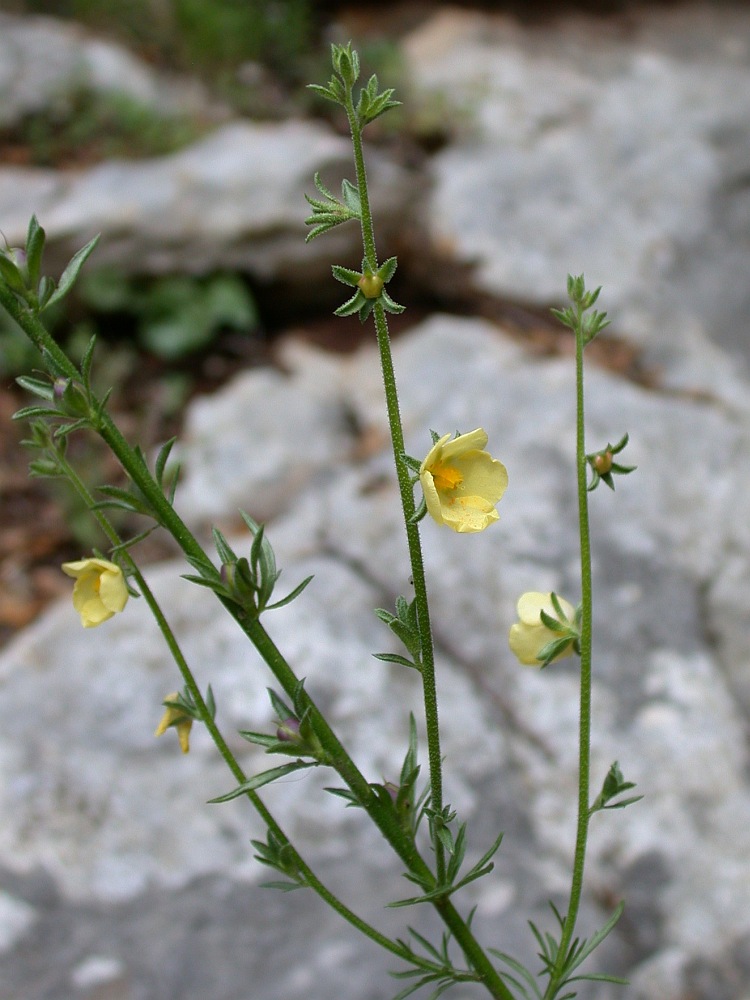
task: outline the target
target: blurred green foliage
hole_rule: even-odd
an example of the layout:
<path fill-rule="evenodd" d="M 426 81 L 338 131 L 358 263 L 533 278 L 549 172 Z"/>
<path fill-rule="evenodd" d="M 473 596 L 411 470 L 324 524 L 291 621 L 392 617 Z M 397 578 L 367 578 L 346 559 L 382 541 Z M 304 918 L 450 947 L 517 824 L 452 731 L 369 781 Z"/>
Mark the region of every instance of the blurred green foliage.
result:
<path fill-rule="evenodd" d="M 133 279 L 119 272 L 99 270 L 83 275 L 78 290 L 81 300 L 93 311 L 100 314 L 128 314 L 134 318 L 137 342 L 143 349 L 165 360 L 178 360 L 192 353 L 208 347 L 221 329 L 231 329 L 249 333 L 258 326 L 258 316 L 253 298 L 241 278 L 231 274 L 219 274 L 201 279 L 184 275 L 178 275 L 146 279 Z"/>
<path fill-rule="evenodd" d="M 251 335 L 257 328 L 259 321 L 255 302 L 244 281 L 237 275 L 220 273 L 203 278 L 180 275 L 151 278 L 132 278 L 113 270 L 99 270 L 82 275 L 78 285 L 75 311 L 78 315 L 72 326 L 65 324 L 65 313 L 53 307 L 44 315 L 49 329 L 65 340 L 66 350 L 77 361 L 92 334 L 101 332 L 98 357 L 111 367 L 119 356 L 126 369 L 119 372 L 108 371 L 108 375 L 126 376 L 134 362 L 134 347 L 165 361 L 179 362 L 193 354 L 209 348 L 220 331 L 231 330 Z M 38 363 L 36 350 L 8 316 L 2 312 L 0 316 L 0 378 L 11 378 L 33 369 Z M 118 344 L 107 334 L 114 325 L 119 330 L 132 331 L 132 335 Z"/>
<path fill-rule="evenodd" d="M 71 18 L 115 36 L 125 43 L 140 50 L 161 64 L 181 70 L 213 73 L 233 69 L 244 62 L 256 61 L 270 67 L 284 79 L 297 81 L 299 61 L 315 45 L 315 20 L 311 0 L 106 0 L 20 0 L 22 11 Z"/>
<path fill-rule="evenodd" d="M 123 93 L 114 91 L 97 91 L 82 88 L 62 95 L 43 109 L 26 116 L 11 128 L 0 130 L 0 143 L 7 148 L 20 147 L 22 160 L 34 166 L 65 166 L 117 157 L 134 157 L 166 154 L 187 145 L 205 131 L 199 121 L 187 117 L 167 116 Z"/>

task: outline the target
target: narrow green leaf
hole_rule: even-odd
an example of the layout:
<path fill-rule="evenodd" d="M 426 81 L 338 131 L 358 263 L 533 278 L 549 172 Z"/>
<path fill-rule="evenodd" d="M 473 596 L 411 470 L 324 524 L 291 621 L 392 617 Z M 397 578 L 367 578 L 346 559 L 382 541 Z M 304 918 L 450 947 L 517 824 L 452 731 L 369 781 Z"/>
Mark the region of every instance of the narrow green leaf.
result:
<path fill-rule="evenodd" d="M 359 311 L 363 301 L 364 297 L 359 289 L 353 296 L 334 311 L 334 315 L 341 317 L 349 316 Z"/>
<path fill-rule="evenodd" d="M 296 771 L 317 766 L 317 762 L 294 761 L 262 772 L 246 781 L 230 792 L 212 799 L 208 800 L 208 804 L 217 804 L 232 800 Z"/>
<path fill-rule="evenodd" d="M 28 376 L 20 376 L 15 379 L 17 385 L 29 392 L 35 395 L 50 401 L 54 400 L 54 390 L 49 381 L 45 381 Z"/>
<path fill-rule="evenodd" d="M 11 290 L 19 294 L 25 299 L 26 295 L 26 287 L 21 273 L 16 264 L 7 257 L 0 250 L 0 277 L 7 285 Z"/>
<path fill-rule="evenodd" d="M 267 690 L 271 704 L 277 719 L 282 721 L 295 716 L 294 710 L 278 695 L 276 691 L 271 688 L 267 688 Z"/>
<path fill-rule="evenodd" d="M 421 668 L 414 662 L 398 654 L 392 653 L 373 653 L 372 656 L 380 661 L 392 663 L 418 670 Z"/>
<path fill-rule="evenodd" d="M 12 420 L 19 420 L 30 419 L 34 417 L 55 417 L 60 418 L 61 414 L 58 410 L 46 407 L 36 406 L 29 406 L 19 410 L 12 415 Z"/>
<path fill-rule="evenodd" d="M 60 279 L 57 289 L 45 304 L 45 309 L 63 298 L 68 292 L 73 285 L 81 268 L 98 243 L 100 237 L 97 235 L 75 254 L 65 269 Z"/>
<path fill-rule="evenodd" d="M 313 579 L 313 575 L 311 575 L 306 578 L 285 597 L 278 601 L 265 606 L 266 611 L 277 609 L 287 605 L 297 598 Z"/>
<path fill-rule="evenodd" d="M 358 189 L 356 186 L 346 179 L 343 179 L 341 189 L 343 202 L 355 218 L 361 218 L 361 202 Z"/>
<path fill-rule="evenodd" d="M 231 564 L 237 562 L 237 557 L 233 550 L 229 545 L 221 531 L 214 526 L 212 529 L 212 535 L 219 559 L 222 564 Z"/>
<path fill-rule="evenodd" d="M 159 486 L 163 488 L 163 476 L 168 459 L 172 449 L 177 439 L 175 435 L 163 444 L 158 453 L 155 463 L 155 477 Z"/>
<path fill-rule="evenodd" d="M 274 880 L 269 882 L 260 883 L 260 888 L 268 888 L 275 889 L 286 892 L 290 892 L 302 888 L 306 888 L 305 883 L 301 882 L 287 882 L 279 880 Z"/>
<path fill-rule="evenodd" d="M 38 306 L 38 312 L 42 312 L 47 305 L 56 288 L 56 283 L 51 277 L 43 275 L 39 283 L 37 294 Z"/>
<path fill-rule="evenodd" d="M 32 215 L 27 232 L 26 245 L 26 263 L 29 279 L 29 285 L 32 289 L 36 289 L 40 278 L 42 257 L 46 235 L 44 229 L 39 225 L 36 215 Z"/>
<path fill-rule="evenodd" d="M 377 273 L 384 283 L 388 283 L 395 273 L 398 263 L 397 257 L 393 257 L 389 258 L 378 268 Z"/>
<path fill-rule="evenodd" d="M 620 902 L 611 916 L 601 929 L 594 934 L 588 941 L 584 942 L 576 958 L 568 967 L 566 971 L 572 972 L 576 968 L 598 947 L 611 932 L 619 920 L 624 910 L 624 902 Z"/>
<path fill-rule="evenodd" d="M 335 279 L 345 284 L 356 287 L 362 276 L 361 272 L 351 270 L 339 265 L 332 265 L 332 273 Z"/>
<path fill-rule="evenodd" d="M 87 346 L 81 361 L 80 369 L 84 386 L 87 390 L 90 389 L 90 381 L 94 352 L 97 339 L 95 334 L 90 339 Z"/>

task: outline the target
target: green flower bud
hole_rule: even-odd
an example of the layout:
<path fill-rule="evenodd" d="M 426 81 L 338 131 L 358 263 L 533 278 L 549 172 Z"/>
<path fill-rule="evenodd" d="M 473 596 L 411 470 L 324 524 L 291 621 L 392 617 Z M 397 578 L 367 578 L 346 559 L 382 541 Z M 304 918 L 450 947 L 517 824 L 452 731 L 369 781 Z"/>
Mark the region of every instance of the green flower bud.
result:
<path fill-rule="evenodd" d="M 357 283 L 357 285 L 367 299 L 375 299 L 379 297 L 384 287 L 384 280 L 377 274 L 362 274 L 362 276 Z"/>

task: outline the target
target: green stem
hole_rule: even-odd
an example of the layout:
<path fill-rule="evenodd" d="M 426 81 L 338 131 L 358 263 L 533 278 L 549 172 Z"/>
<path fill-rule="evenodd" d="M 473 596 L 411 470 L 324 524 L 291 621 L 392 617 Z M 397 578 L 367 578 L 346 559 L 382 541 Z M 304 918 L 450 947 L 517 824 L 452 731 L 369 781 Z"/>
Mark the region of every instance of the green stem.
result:
<path fill-rule="evenodd" d="M 576 344 L 576 452 L 580 547 L 581 582 L 580 684 L 579 735 L 579 772 L 577 829 L 570 897 L 556 962 L 544 999 L 549 1000 L 555 996 L 561 980 L 568 950 L 574 934 L 581 900 L 590 811 L 589 807 L 592 661 L 592 592 L 591 553 L 587 482 L 587 467 L 585 446 L 583 353 L 584 349 L 583 312 L 582 304 L 577 301 Z"/>
<path fill-rule="evenodd" d="M 405 445 L 387 319 L 382 303 L 378 300 L 373 311 L 395 464 L 405 524 L 415 597 L 420 638 L 421 668 L 431 790 L 430 804 L 434 814 L 432 843 L 436 858 L 436 877 L 439 885 L 445 880 L 445 857 L 443 843 L 435 833 L 443 811 L 442 766 L 433 641 L 421 544 L 418 526 L 413 521 L 416 510 L 410 472 L 403 460 Z M 361 226 L 366 262 L 373 272 L 378 266 L 362 143 L 361 129 L 349 89 L 346 108 L 351 132 L 361 212 Z"/>
<path fill-rule="evenodd" d="M 443 843 L 435 833 L 443 810 L 442 768 L 433 640 L 422 551 L 418 526 L 413 520 L 416 510 L 413 487 L 409 470 L 403 460 L 405 445 L 390 339 L 385 311 L 381 302 L 377 302 L 373 311 L 396 471 L 405 523 L 417 612 L 420 640 L 421 668 L 430 778 L 431 804 L 434 814 L 432 843 L 436 858 L 436 880 L 439 885 L 445 881 L 445 857 Z M 514 1000 L 512 995 L 468 926 L 448 898 L 435 902 L 436 909 L 488 991 L 495 1000 Z M 362 143 L 362 132 L 353 103 L 351 88 L 347 88 L 346 110 L 352 138 L 356 176 L 361 209 L 361 226 L 366 265 L 374 272 L 377 268 L 377 257 Z"/>

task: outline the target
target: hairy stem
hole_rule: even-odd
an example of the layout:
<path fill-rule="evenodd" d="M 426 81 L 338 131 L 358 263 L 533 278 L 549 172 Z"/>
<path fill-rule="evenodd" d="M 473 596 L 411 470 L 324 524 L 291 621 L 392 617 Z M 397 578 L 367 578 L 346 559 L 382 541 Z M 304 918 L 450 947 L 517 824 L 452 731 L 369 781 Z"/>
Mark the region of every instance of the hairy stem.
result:
<path fill-rule="evenodd" d="M 556 962 L 544 999 L 551 1000 L 559 987 L 568 950 L 574 934 L 581 900 L 590 813 L 589 806 L 591 718 L 592 651 L 592 592 L 591 553 L 587 483 L 587 467 L 585 445 L 583 352 L 584 348 L 583 307 L 580 301 L 576 303 L 576 453 L 580 548 L 581 587 L 580 678 L 578 806 L 576 839 L 570 897 Z"/>

